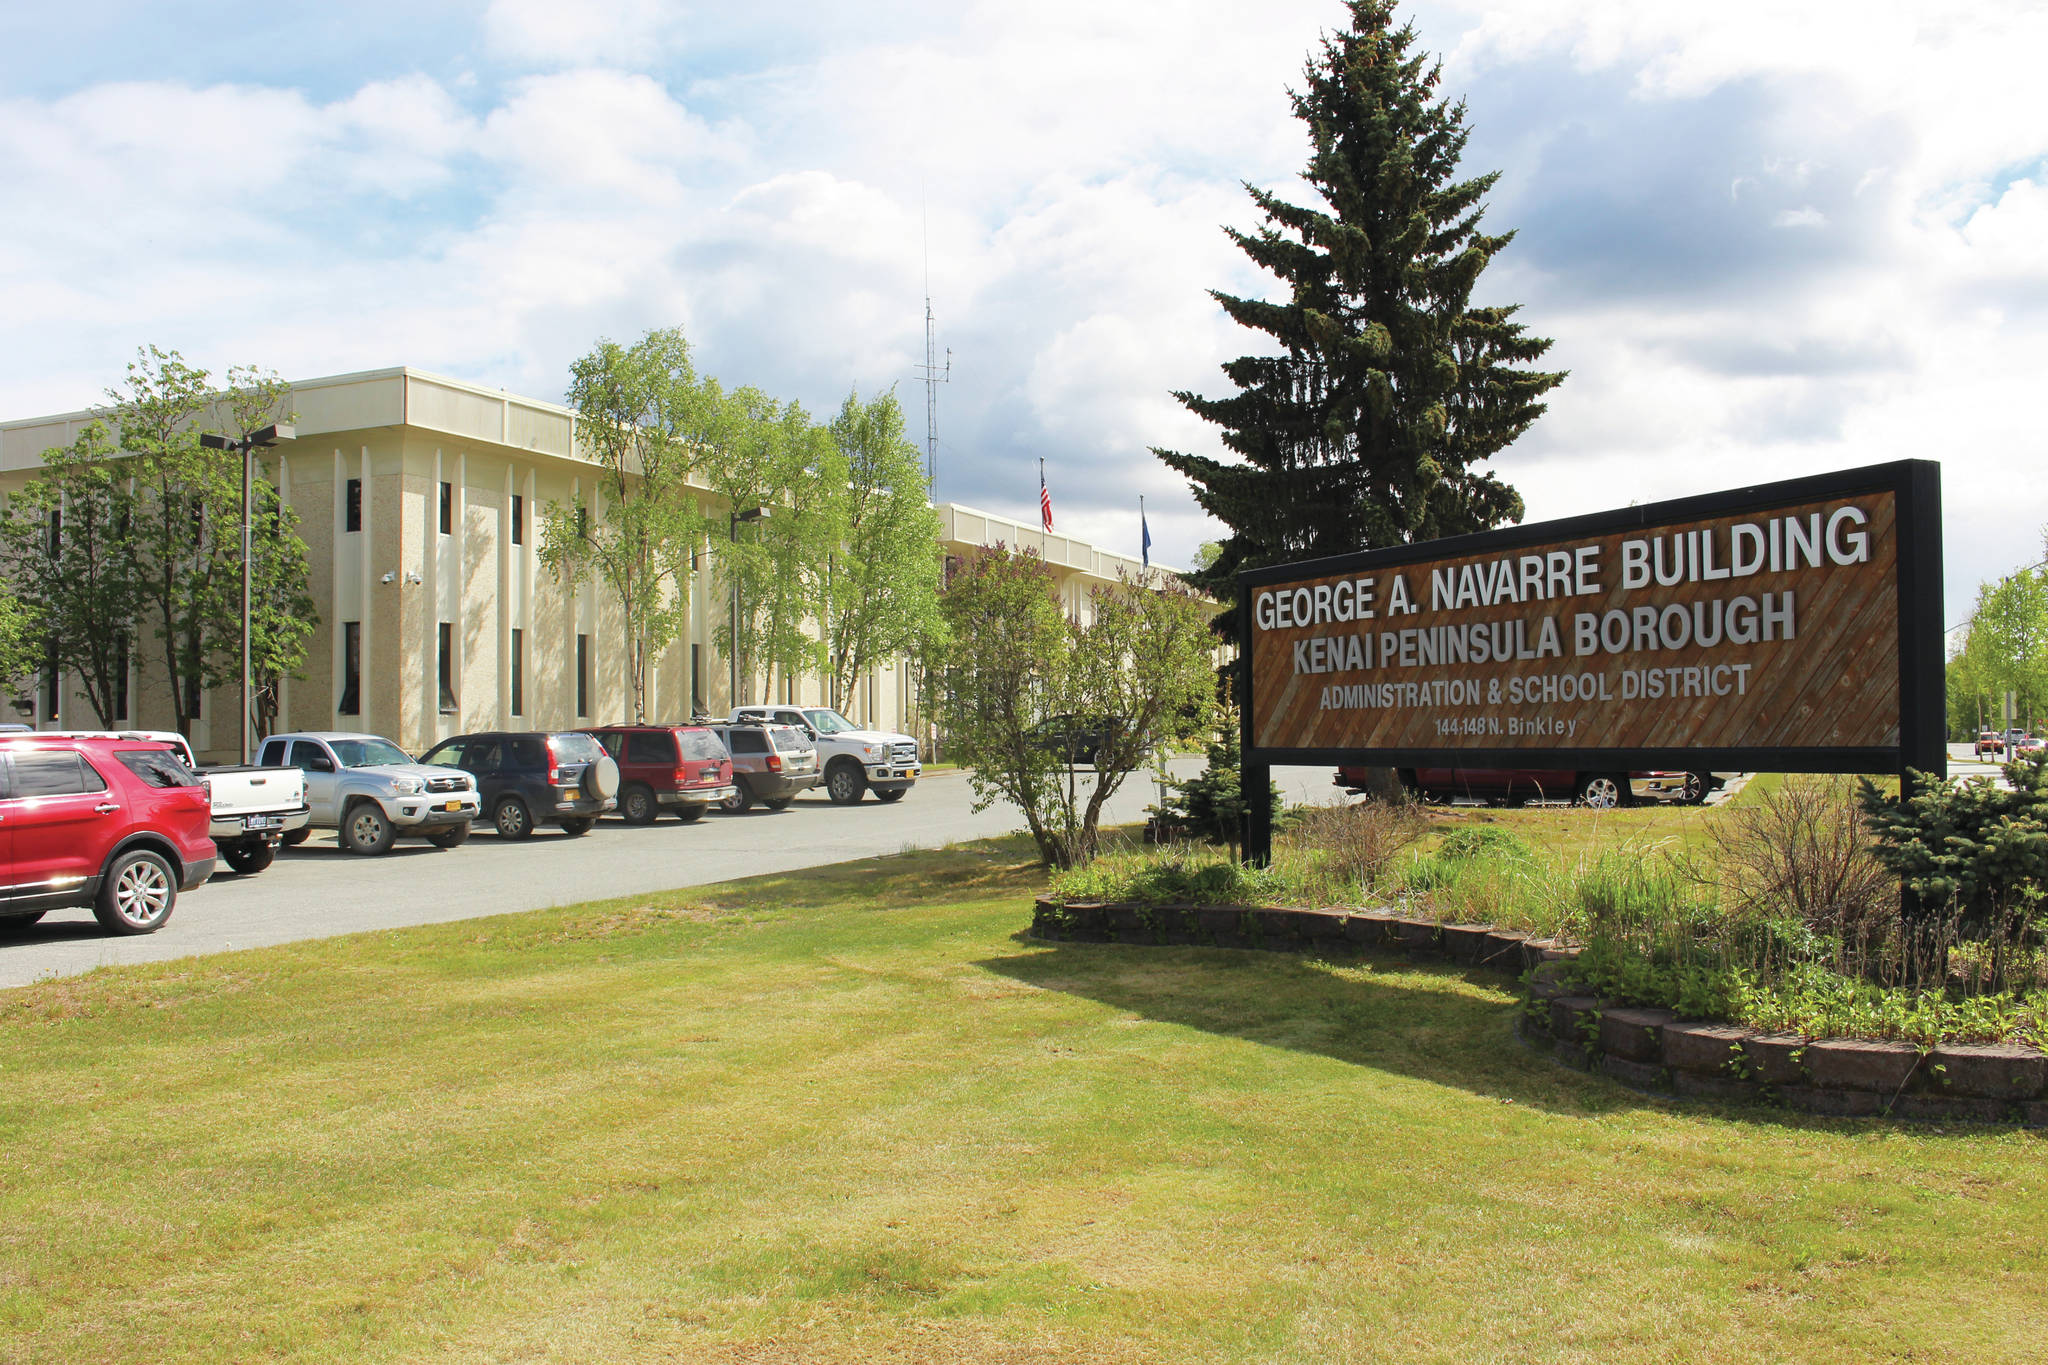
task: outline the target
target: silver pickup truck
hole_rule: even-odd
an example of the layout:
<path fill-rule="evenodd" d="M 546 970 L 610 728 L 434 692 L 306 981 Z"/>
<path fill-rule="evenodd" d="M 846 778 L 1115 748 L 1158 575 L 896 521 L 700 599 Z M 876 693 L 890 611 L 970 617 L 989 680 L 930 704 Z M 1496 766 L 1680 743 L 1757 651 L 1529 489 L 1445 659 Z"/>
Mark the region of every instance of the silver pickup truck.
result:
<path fill-rule="evenodd" d="M 168 744 L 182 762 L 202 778 L 210 796 L 211 815 L 208 834 L 233 872 L 247 876 L 270 866 L 280 839 L 305 828 L 311 817 L 304 774 L 294 767 L 241 765 L 200 766 L 187 738 L 176 732 L 150 731 L 89 732 L 63 732 L 78 735 L 103 734 Z"/>
<path fill-rule="evenodd" d="M 387 738 L 348 732 L 302 732 L 267 737 L 260 755 L 266 762 L 290 764 L 305 773 L 313 826 L 336 829 L 339 847 L 357 854 L 380 855 L 388 851 L 397 837 L 419 835 L 441 849 L 452 849 L 467 840 L 472 822 L 480 813 L 480 794 L 473 774 L 455 768 L 420 765 Z"/>

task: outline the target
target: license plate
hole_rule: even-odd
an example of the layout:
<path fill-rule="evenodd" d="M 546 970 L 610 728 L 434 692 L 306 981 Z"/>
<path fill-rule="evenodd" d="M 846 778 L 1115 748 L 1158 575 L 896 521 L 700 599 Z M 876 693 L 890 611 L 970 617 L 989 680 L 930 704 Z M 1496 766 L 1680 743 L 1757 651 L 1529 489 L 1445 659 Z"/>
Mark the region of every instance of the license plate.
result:
<path fill-rule="evenodd" d="M 450 800 L 442 804 L 441 809 L 447 812 L 453 812 L 460 811 L 463 807 L 462 803 L 458 800 Z"/>
<path fill-rule="evenodd" d="M 283 816 L 250 816 L 243 819 L 243 826 L 245 830 L 255 831 L 277 829 L 281 829 L 283 824 Z"/>

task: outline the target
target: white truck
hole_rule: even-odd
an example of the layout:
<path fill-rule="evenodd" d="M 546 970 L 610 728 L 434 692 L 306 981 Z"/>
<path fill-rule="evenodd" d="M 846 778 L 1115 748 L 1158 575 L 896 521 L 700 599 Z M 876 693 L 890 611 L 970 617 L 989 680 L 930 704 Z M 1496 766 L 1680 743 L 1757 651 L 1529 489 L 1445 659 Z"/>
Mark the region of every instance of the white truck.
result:
<path fill-rule="evenodd" d="M 184 764 L 204 780 L 211 806 L 209 834 L 224 861 L 237 874 L 251 875 L 271 865 L 280 839 L 307 826 L 311 815 L 304 776 L 296 767 L 237 765 L 200 766 L 186 737 L 176 732 L 126 731 L 62 732 L 69 735 L 141 739 L 169 745 Z"/>
<path fill-rule="evenodd" d="M 480 812 L 480 795 L 474 775 L 456 768 L 420 765 L 395 744 L 380 736 L 349 732 L 303 732 L 268 736 L 260 753 L 265 762 L 291 765 L 304 773 L 313 826 L 336 829 L 339 847 L 356 854 L 382 855 L 400 835 L 419 835 L 442 850 L 463 844 Z M 287 842 L 298 843 L 306 836 L 302 833 Z"/>
<path fill-rule="evenodd" d="M 918 779 L 922 769 L 917 741 L 911 736 L 895 732 L 862 729 L 832 708 L 785 705 L 753 705 L 736 708 L 729 723 L 766 723 L 792 726 L 815 741 L 826 793 L 835 804 L 854 804 L 871 788 L 880 802 L 899 801 Z"/>

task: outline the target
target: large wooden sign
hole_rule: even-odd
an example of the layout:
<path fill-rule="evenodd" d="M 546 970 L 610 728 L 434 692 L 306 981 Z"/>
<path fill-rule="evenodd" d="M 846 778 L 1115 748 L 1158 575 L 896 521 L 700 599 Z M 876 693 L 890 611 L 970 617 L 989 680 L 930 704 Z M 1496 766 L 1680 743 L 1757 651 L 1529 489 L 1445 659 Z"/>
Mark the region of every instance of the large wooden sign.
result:
<path fill-rule="evenodd" d="M 1250 572 L 1240 576 L 1240 637 L 1249 690 L 1244 720 L 1247 761 L 1258 765 L 1342 760 L 1403 766 L 1830 771 L 1943 770 L 1945 717 L 1940 639 L 1941 569 L 1938 465 L 1910 461 L 1560 521 Z"/>

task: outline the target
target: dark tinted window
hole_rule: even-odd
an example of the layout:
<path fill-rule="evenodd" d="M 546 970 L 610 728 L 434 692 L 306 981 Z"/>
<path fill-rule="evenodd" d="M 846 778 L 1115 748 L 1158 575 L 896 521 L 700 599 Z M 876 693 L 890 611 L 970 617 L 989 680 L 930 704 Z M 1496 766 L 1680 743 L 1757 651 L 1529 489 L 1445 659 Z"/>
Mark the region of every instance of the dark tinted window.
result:
<path fill-rule="evenodd" d="M 264 743 L 259 760 L 260 766 L 285 766 L 286 742 L 281 740 L 271 740 Z"/>
<path fill-rule="evenodd" d="M 465 744 L 463 761 L 460 766 L 471 772 L 494 772 L 500 765 L 501 743 L 496 740 L 472 740 Z"/>
<path fill-rule="evenodd" d="M 557 759 L 566 762 L 589 762 L 604 756 L 604 751 L 593 737 L 578 733 L 563 733 L 551 736 L 549 741 L 553 746 Z"/>
<path fill-rule="evenodd" d="M 624 737 L 616 732 L 606 732 L 593 736 L 603 749 L 614 758 L 618 758 Z"/>
<path fill-rule="evenodd" d="M 173 788 L 199 786 L 199 778 L 180 761 L 175 754 L 168 751 L 119 751 L 115 755 L 119 762 L 149 786 L 160 788 Z"/>
<path fill-rule="evenodd" d="M 733 754 L 762 754 L 770 752 L 765 733 L 757 729 L 736 729 L 730 731 L 730 746 Z"/>
<path fill-rule="evenodd" d="M 67 751 L 17 751 L 13 754 L 12 797 L 29 798 L 104 791 L 107 784 L 78 753 Z"/>
<path fill-rule="evenodd" d="M 332 771 L 333 765 L 320 744 L 310 741 L 300 740 L 293 742 L 288 763 L 307 771 L 315 771 L 315 761 L 324 766 L 317 770 Z"/>
<path fill-rule="evenodd" d="M 673 764 L 676 760 L 676 750 L 667 735 L 635 733 L 627 737 L 625 762 L 639 764 Z"/>
<path fill-rule="evenodd" d="M 677 736 L 684 758 L 697 761 L 722 761 L 728 757 L 725 747 L 713 731 L 699 729 L 678 731 Z"/>
<path fill-rule="evenodd" d="M 541 739 L 528 737 L 512 739 L 506 742 L 510 757 L 509 766 L 513 769 L 521 771 L 541 770 L 548 766 L 547 747 Z M 584 742 L 591 745 L 593 755 L 597 747 L 586 738 Z M 562 754 L 562 758 L 569 758 L 568 754 Z"/>

